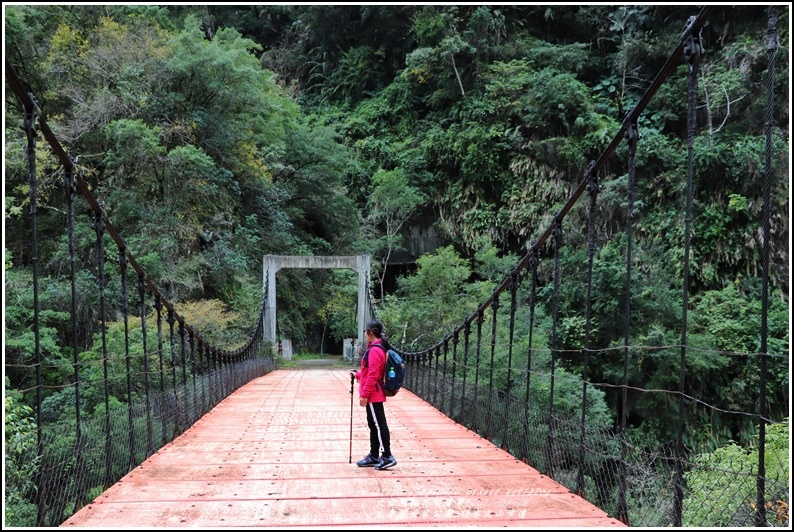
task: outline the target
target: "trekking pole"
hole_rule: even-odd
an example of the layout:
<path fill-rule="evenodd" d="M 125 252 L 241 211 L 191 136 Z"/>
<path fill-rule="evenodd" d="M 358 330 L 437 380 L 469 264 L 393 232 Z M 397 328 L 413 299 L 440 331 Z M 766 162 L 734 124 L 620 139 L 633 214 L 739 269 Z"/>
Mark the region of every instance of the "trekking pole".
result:
<path fill-rule="evenodd" d="M 350 395 L 351 397 L 350 402 L 351 406 L 350 427 L 350 448 L 349 463 L 353 464 L 352 463 L 352 435 L 353 413 L 353 406 L 354 386 L 354 382 L 355 376 L 352 370 L 350 374 L 351 380 Z"/>

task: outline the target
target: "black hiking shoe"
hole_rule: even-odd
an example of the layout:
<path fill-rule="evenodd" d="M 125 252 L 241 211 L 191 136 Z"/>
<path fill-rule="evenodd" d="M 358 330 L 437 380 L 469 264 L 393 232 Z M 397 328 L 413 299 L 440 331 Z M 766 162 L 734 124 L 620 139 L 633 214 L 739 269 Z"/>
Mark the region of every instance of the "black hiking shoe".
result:
<path fill-rule="evenodd" d="M 388 457 L 381 457 L 378 465 L 374 466 L 376 470 L 385 470 L 392 467 L 397 464 L 397 462 L 393 455 Z"/>
<path fill-rule="evenodd" d="M 357 462 L 358 467 L 371 467 L 380 465 L 380 460 L 374 457 L 370 454 Z"/>

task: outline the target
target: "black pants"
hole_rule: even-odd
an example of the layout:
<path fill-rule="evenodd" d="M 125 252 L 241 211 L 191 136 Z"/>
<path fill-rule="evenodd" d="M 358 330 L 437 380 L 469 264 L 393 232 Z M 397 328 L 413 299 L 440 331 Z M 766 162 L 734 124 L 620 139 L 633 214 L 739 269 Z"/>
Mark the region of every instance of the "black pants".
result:
<path fill-rule="evenodd" d="M 370 455 L 377 458 L 379 455 L 379 449 L 383 449 L 382 455 L 386 457 L 391 456 L 390 445 L 390 434 L 385 414 L 383 401 L 382 402 L 368 403 L 366 408 L 367 414 L 367 420 L 370 431 Z"/>

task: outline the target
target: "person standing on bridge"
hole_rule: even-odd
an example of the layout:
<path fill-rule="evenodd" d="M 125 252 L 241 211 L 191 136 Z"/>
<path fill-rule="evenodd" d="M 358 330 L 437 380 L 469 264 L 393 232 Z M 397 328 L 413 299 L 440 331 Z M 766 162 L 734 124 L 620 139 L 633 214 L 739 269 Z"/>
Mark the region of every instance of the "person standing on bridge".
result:
<path fill-rule="evenodd" d="M 398 463 L 391 453 L 390 442 L 390 434 L 385 414 L 384 405 L 386 398 L 383 388 L 384 377 L 386 369 L 388 343 L 383 335 L 383 327 L 381 322 L 377 320 L 368 321 L 365 331 L 367 346 L 366 350 L 361 359 L 360 369 L 357 373 L 351 370 L 359 384 L 360 405 L 366 408 L 368 425 L 370 430 L 370 453 L 356 464 L 360 467 L 373 467 L 377 470 L 384 470 L 392 467 Z M 378 453 L 381 448 L 383 453 Z"/>

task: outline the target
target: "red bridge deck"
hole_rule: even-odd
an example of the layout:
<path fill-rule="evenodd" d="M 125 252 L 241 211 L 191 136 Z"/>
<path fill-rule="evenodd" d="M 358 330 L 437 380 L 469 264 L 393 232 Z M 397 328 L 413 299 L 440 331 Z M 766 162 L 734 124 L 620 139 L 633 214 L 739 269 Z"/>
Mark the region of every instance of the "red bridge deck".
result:
<path fill-rule="evenodd" d="M 61 525 L 65 527 L 120 528 L 189 527 L 321 527 L 369 529 L 381 527 L 524 527 L 624 527 L 619 521 L 449 418 L 405 389 L 386 403 L 393 452 L 399 464 L 386 471 L 356 467 L 355 462 L 368 453 L 368 432 L 364 410 L 355 403 L 353 407 L 352 465 L 350 453 L 350 379 L 346 369 L 319 368 L 304 370 L 277 370 L 242 387 L 182 434 Z"/>

